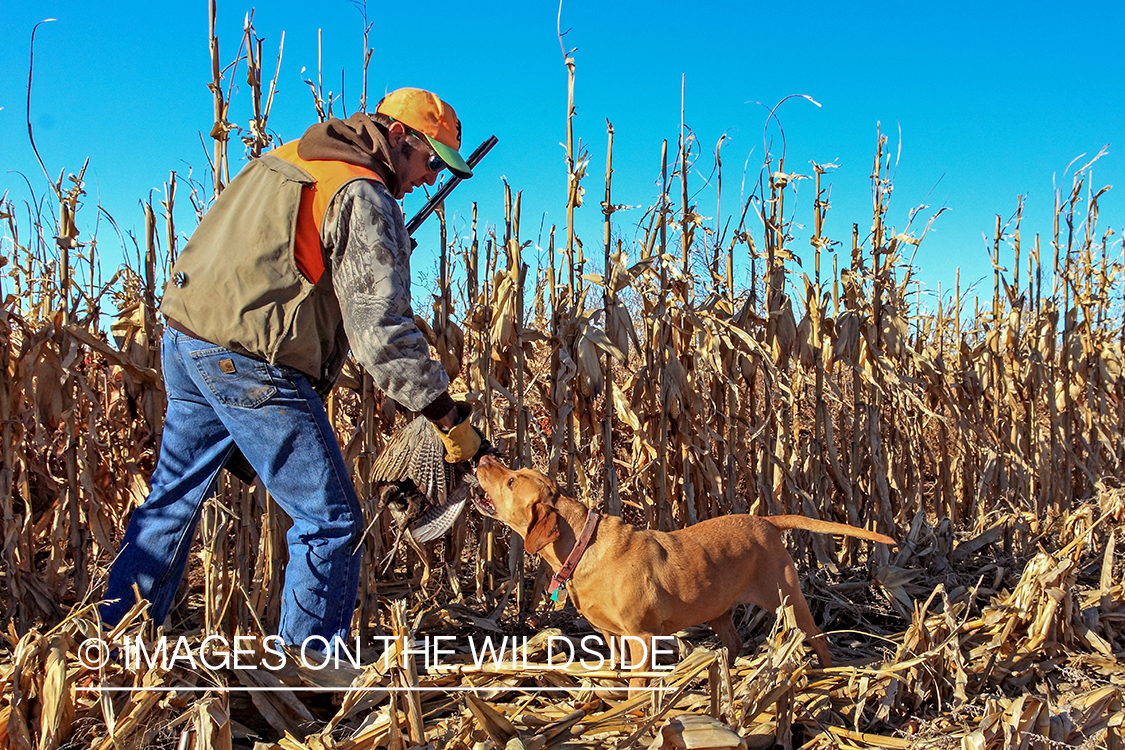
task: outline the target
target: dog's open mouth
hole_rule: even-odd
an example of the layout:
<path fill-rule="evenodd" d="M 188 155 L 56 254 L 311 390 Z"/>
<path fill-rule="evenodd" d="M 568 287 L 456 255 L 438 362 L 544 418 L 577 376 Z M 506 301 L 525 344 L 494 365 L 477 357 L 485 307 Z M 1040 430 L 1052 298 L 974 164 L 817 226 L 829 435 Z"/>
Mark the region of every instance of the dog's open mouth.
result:
<path fill-rule="evenodd" d="M 483 514 L 490 517 L 495 516 L 496 512 L 496 506 L 490 497 L 486 495 L 477 496 L 475 493 L 472 497 L 473 502 L 477 510 Z"/>

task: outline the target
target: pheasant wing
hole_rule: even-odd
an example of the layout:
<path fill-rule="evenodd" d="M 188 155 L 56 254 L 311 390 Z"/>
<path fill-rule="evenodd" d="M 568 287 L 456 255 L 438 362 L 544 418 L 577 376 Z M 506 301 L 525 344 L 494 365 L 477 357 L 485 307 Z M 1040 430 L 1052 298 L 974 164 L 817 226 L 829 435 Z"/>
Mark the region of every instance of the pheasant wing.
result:
<path fill-rule="evenodd" d="M 419 416 L 392 435 L 387 444 L 372 464 L 372 478 L 374 482 L 397 482 L 410 479 L 427 501 L 418 517 L 411 524 L 411 531 L 417 542 L 429 541 L 443 535 L 452 525 L 463 509 L 468 491 L 467 485 L 450 464 L 444 460 L 444 447 L 432 424 L 424 417 Z"/>

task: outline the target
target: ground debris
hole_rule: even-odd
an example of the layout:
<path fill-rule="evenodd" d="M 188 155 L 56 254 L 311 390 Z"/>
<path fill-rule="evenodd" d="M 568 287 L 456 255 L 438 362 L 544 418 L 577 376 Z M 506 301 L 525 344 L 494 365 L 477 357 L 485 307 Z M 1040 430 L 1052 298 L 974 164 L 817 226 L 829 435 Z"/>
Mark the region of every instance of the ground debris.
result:
<path fill-rule="evenodd" d="M 163 747 L 274 750 L 361 750 L 367 748 L 644 748 L 748 747 L 903 748 L 1109 747 L 1118 740 L 1125 717 L 1125 669 L 1121 665 L 1122 586 L 1112 581 L 1106 590 L 1082 571 L 1090 555 L 1079 535 L 1055 554 L 1042 550 L 1027 562 L 1011 587 L 986 599 L 976 589 L 937 582 L 924 599 L 906 598 L 913 608 L 905 629 L 855 641 L 846 633 L 834 633 L 834 650 L 850 658 L 829 669 L 815 669 L 787 609 L 728 669 L 723 650 L 708 648 L 703 629 L 681 634 L 685 652 L 673 669 L 650 672 L 646 689 L 628 690 L 628 672 L 576 664 L 558 665 L 560 643 L 572 648 L 591 632 L 581 619 L 555 612 L 551 627 L 510 639 L 486 661 L 457 644 L 457 633 L 498 636 L 504 622 L 479 616 L 463 604 L 445 608 L 455 619 L 399 601 L 387 611 L 385 650 L 363 650 L 359 662 L 330 663 L 323 653 L 302 661 L 288 650 L 284 664 L 255 637 L 234 666 L 196 630 L 171 641 L 172 664 L 150 663 L 157 651 L 141 604 L 109 636 L 148 649 L 141 654 L 113 653 L 94 668 L 88 642 L 99 632 L 93 606 L 76 607 L 54 629 L 7 635 L 9 646 L 0 665 L 5 694 L 0 705 L 0 747 L 26 749 L 54 746 L 113 748 Z M 453 644 L 440 664 L 421 644 L 437 633 Z"/>

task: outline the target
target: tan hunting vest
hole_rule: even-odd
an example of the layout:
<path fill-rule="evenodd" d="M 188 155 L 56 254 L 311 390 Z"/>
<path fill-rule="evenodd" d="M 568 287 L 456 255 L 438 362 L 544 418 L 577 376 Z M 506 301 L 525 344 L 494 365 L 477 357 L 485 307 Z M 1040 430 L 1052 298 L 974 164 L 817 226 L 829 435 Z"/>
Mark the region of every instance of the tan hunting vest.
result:
<path fill-rule="evenodd" d="M 321 220 L 337 191 L 358 178 L 383 182 L 374 171 L 340 161 L 306 161 L 297 155 L 297 141 L 290 142 L 248 164 L 226 189 L 205 216 L 175 263 L 160 309 L 179 328 L 200 339 L 251 356 L 299 370 L 322 392 L 329 388 L 338 375 L 349 348 L 335 291 L 320 239 Z"/>

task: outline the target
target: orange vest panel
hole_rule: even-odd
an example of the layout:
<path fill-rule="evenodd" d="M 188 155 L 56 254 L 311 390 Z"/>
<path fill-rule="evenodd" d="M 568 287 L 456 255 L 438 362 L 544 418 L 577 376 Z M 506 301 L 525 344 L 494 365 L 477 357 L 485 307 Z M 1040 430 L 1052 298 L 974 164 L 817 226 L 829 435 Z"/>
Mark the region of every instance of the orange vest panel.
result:
<path fill-rule="evenodd" d="M 303 275 L 314 284 L 318 282 L 325 269 L 320 231 L 323 217 L 330 201 L 340 187 L 353 179 L 361 178 L 374 180 L 382 184 L 383 180 L 373 171 L 357 165 L 335 160 L 305 160 L 297 155 L 298 141 L 292 141 L 275 149 L 269 153 L 306 170 L 315 180 L 315 184 L 303 186 L 294 241 L 294 253 L 296 264 Z"/>

